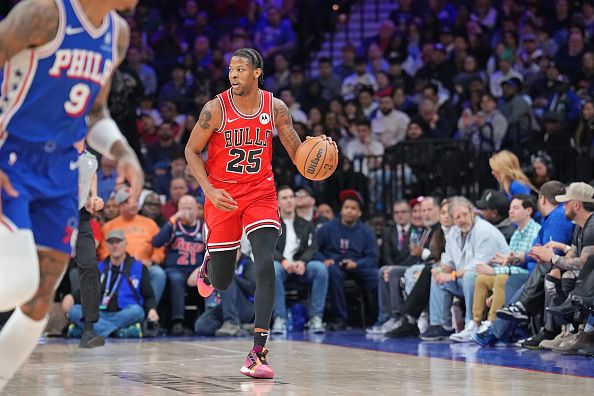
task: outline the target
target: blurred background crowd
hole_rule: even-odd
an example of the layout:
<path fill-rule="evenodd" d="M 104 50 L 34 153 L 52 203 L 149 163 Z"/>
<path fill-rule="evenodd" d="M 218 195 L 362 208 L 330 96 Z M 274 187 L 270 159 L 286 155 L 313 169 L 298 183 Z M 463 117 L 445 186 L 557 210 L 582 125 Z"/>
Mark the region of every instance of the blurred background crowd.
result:
<path fill-rule="evenodd" d="M 204 194 L 189 172 L 183 151 L 203 104 L 228 87 L 227 66 L 234 50 L 252 46 L 261 52 L 265 62 L 263 87 L 288 104 L 299 137 L 329 135 L 339 143 L 340 161 L 338 172 L 323 182 L 310 182 L 298 174 L 276 136 L 273 163 L 284 226 L 293 227 L 299 242 L 281 240 L 277 249 L 277 302 L 273 332 L 281 334 L 304 326 L 318 332 L 350 326 L 368 326 L 369 334 L 418 335 L 421 330 L 428 340 L 453 335 L 455 341 L 493 342 L 538 336 L 532 344 L 562 336 L 556 348 L 569 338 L 574 352 L 592 344 L 592 320 L 588 313 L 594 290 L 589 284 L 590 222 L 592 192 L 586 184 L 593 178 L 594 84 L 594 0 L 336 0 L 140 0 L 134 13 L 126 16 L 132 32 L 128 55 L 112 81 L 109 110 L 141 160 L 148 179 L 138 207 L 129 206 L 127 192 L 118 188 L 114 162 L 102 157 L 97 175 L 98 193 L 107 205 L 93 220 L 99 260 L 137 260 L 145 266 L 145 283 L 129 287 L 143 294 L 131 299 L 143 308 L 122 325 L 102 328 L 106 335 L 135 336 L 160 332 L 156 321 L 171 334 L 239 335 L 250 330 L 253 288 L 248 245 L 238 259 L 235 290 L 217 294 L 205 302 L 198 299 L 191 283 L 205 251 L 202 230 Z M 71 337 L 77 333 L 76 269 L 74 265 L 57 298 L 56 312 L 69 312 Z M 493 333 L 492 326 L 499 316 L 512 324 Z M 472 258 L 464 254 L 464 244 L 476 243 Z M 16 1 L 4 1 L 0 11 L 4 16 Z M 577 311 L 584 313 L 578 321 L 567 319 Z M 477 230 L 489 238 L 482 246 Z M 561 306 L 563 314 L 543 310 Z M 52 331 L 62 334 L 65 320 Z M 512 289 L 505 285 L 515 276 Z"/>

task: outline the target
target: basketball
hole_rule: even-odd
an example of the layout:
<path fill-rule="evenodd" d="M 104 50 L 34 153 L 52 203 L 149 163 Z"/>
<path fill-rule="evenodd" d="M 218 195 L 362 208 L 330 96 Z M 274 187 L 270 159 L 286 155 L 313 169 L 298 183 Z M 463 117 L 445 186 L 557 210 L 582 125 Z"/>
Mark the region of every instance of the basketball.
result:
<path fill-rule="evenodd" d="M 305 177 L 310 180 L 324 180 L 334 173 L 338 164 L 338 153 L 335 147 L 323 137 L 316 137 L 308 139 L 299 146 L 295 156 L 295 164 L 299 172 Z"/>

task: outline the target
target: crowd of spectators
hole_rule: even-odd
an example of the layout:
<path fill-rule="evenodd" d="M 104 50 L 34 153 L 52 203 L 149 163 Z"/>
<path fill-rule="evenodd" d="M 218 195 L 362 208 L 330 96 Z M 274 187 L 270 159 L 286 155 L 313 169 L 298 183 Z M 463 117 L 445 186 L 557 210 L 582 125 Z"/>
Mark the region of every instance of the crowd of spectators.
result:
<path fill-rule="evenodd" d="M 138 206 L 129 205 L 126 187 L 118 185 L 114 162 L 102 157 L 97 175 L 99 195 L 106 205 L 93 222 L 104 296 L 123 285 L 126 292 L 107 304 L 98 333 L 123 337 L 151 333 L 157 320 L 171 334 L 240 335 L 250 331 L 254 285 L 248 245 L 239 253 L 233 287 L 200 303 L 194 293 L 195 271 L 204 256 L 203 215 L 204 194 L 188 170 L 182 151 L 204 103 L 228 87 L 226 66 L 234 49 L 256 47 L 265 59 L 264 87 L 287 103 L 299 137 L 329 135 L 338 142 L 341 161 L 335 176 L 316 184 L 299 175 L 275 136 L 274 167 L 284 234 L 276 251 L 277 299 L 272 333 L 285 334 L 296 319 L 283 298 L 283 289 L 306 287 L 308 328 L 315 332 L 342 329 L 354 323 L 350 280 L 356 281 L 355 295 L 376 319 L 367 332 L 393 338 L 418 335 L 429 340 L 446 338 L 483 345 L 522 340 L 521 346 L 574 352 L 594 345 L 594 233 L 592 216 L 594 188 L 584 183 L 593 177 L 594 85 L 594 0 L 396 1 L 394 9 L 375 34 L 358 45 L 345 44 L 340 59 L 322 58 L 311 67 L 302 50 L 315 25 L 302 22 L 299 3 L 290 0 L 180 1 L 140 1 L 135 13 L 126 17 L 131 27 L 131 43 L 126 60 L 115 74 L 109 101 L 111 113 L 144 165 L 148 180 Z M 475 204 L 458 185 L 436 189 L 442 170 L 453 164 L 435 161 L 443 139 L 466 142 L 471 150 L 464 153 L 489 187 Z M 67 334 L 76 336 L 81 314 L 75 286 L 59 295 L 72 323 Z M 187 326 L 188 305 L 205 306 L 204 312 Z"/>

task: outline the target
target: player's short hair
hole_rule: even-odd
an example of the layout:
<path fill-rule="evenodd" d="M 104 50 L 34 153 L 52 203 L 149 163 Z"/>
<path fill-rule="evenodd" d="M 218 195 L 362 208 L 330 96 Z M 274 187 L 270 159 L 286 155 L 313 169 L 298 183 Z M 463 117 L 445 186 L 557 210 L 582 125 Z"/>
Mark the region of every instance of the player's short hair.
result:
<path fill-rule="evenodd" d="M 252 48 L 240 48 L 233 53 L 233 57 L 238 56 L 236 57 L 241 57 L 247 59 L 254 70 L 255 69 L 260 68 L 262 72 L 258 80 L 262 85 L 264 80 L 264 68 L 263 59 L 260 53 L 256 50 Z"/>

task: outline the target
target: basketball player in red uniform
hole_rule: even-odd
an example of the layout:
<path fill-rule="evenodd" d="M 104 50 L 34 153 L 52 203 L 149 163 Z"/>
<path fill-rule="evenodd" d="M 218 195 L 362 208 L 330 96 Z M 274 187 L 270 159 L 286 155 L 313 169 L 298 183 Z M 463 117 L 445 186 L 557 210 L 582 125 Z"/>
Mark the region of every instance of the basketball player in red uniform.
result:
<path fill-rule="evenodd" d="M 273 256 L 280 229 L 280 222 L 271 162 L 273 129 L 277 129 L 282 143 L 293 161 L 301 141 L 294 129 L 289 111 L 284 102 L 273 97 L 272 93 L 259 89 L 258 82 L 263 82 L 263 59 L 255 49 L 243 48 L 236 51 L 230 61 L 229 70 L 230 89 L 219 94 L 205 105 L 193 130 L 185 150 L 187 161 L 194 176 L 202 187 L 206 195 L 205 216 L 208 254 L 199 272 L 198 287 L 201 295 L 207 298 L 215 289 L 224 290 L 228 288 L 233 278 L 237 252 L 244 229 L 252 246 L 256 266 L 257 284 L 255 295 L 255 321 L 254 346 L 247 357 L 241 373 L 254 378 L 273 378 L 274 372 L 267 363 L 265 346 L 274 303 L 275 282 Z M 208 143 L 208 158 L 205 164 L 200 155 Z"/>

